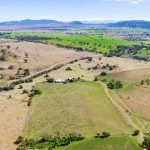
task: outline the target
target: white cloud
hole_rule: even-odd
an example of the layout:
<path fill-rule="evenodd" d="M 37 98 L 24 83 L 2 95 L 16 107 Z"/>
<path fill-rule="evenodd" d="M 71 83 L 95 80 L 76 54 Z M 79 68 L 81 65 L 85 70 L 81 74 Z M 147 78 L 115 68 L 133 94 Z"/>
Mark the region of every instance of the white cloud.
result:
<path fill-rule="evenodd" d="M 144 1 L 145 0 L 107 0 L 110 1 L 122 2 L 126 2 L 130 4 L 137 4 Z"/>

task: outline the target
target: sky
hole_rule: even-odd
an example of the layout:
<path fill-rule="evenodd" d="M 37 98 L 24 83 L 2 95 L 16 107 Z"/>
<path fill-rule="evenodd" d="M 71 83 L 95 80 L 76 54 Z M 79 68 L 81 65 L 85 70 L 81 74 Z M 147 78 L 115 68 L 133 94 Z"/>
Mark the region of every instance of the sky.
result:
<path fill-rule="evenodd" d="M 15 20 L 32 19 L 49 19 L 63 21 L 84 20 L 150 20 L 150 0 L 0 0 L 0 22 L 5 21 Z"/>

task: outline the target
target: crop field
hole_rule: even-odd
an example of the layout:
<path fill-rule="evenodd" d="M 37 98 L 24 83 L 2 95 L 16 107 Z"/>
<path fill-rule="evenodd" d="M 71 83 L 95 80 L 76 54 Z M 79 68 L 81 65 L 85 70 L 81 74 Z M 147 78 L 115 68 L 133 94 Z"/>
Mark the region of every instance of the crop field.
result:
<path fill-rule="evenodd" d="M 75 82 L 77 83 L 65 84 L 57 84 L 41 83 L 37 85 L 37 89 L 43 93 L 41 95 L 34 97 L 33 101 L 29 115 L 29 119 L 26 128 L 25 133 L 25 137 L 30 138 L 37 138 L 46 133 L 52 135 L 54 135 L 59 132 L 62 134 L 66 134 L 74 132 L 76 133 L 80 133 L 86 136 L 94 136 L 98 132 L 108 131 L 112 134 L 128 134 L 132 132 L 132 130 L 125 122 L 125 121 L 119 112 L 112 104 L 109 100 L 102 87 L 96 82 Z"/>
<path fill-rule="evenodd" d="M 139 146 L 137 142 L 133 137 L 127 136 L 123 136 L 119 135 L 121 136 L 115 136 L 105 139 L 87 139 L 83 141 L 74 143 L 68 146 L 61 148 L 57 148 L 54 150 L 140 150 Z"/>
<path fill-rule="evenodd" d="M 68 34 L 62 33 L 44 33 L 46 32 L 36 33 L 33 32 L 29 33 L 13 33 L 8 35 L 7 38 L 18 39 L 26 40 L 30 40 L 47 44 L 52 44 L 69 48 L 74 48 L 79 50 L 94 51 L 104 53 L 108 53 L 112 51 L 115 51 L 119 45 L 128 46 L 138 45 L 136 44 L 138 43 L 125 40 L 118 38 L 107 36 L 99 35 L 93 34 L 95 35 L 89 35 L 91 34 L 85 35 Z"/>

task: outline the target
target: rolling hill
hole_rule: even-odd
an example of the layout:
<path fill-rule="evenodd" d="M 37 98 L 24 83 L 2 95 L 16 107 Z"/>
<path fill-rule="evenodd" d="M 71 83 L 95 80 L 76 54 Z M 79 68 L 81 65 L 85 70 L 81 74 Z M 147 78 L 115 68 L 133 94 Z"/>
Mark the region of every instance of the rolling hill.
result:
<path fill-rule="evenodd" d="M 109 27 L 122 27 L 137 28 L 145 28 L 149 29 L 150 27 L 150 22 L 149 21 L 139 20 L 131 20 L 129 21 L 123 21 L 115 23 L 108 24 Z"/>
<path fill-rule="evenodd" d="M 62 22 L 54 20 L 47 20 L 45 19 L 37 20 L 25 19 L 27 20 L 15 21 L 1 22 L 0 21 L 0 26 L 30 26 L 45 25 L 83 25 L 83 23 L 79 21 L 67 22 Z"/>

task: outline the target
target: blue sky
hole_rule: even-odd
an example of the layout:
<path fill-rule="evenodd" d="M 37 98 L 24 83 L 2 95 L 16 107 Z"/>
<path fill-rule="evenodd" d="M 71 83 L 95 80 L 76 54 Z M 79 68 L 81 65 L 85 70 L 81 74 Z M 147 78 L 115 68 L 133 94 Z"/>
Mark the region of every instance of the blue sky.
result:
<path fill-rule="evenodd" d="M 0 0 L 0 21 L 16 20 L 29 19 L 45 19 L 66 20 L 119 20 L 129 20 L 133 19 L 140 20 L 138 19 L 146 20 L 150 20 L 150 0 Z"/>

